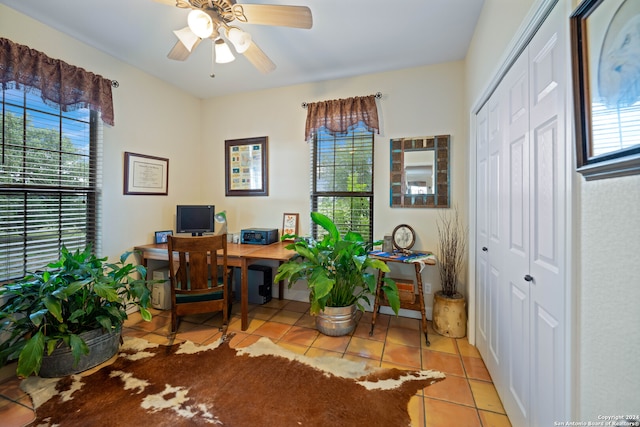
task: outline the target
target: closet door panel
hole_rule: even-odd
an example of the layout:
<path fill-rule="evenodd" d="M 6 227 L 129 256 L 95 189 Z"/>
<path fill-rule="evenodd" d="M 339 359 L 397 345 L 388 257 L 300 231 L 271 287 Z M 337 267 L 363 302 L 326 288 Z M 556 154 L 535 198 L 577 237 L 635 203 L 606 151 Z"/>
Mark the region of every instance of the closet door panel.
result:
<path fill-rule="evenodd" d="M 505 408 L 513 425 L 523 426 L 528 424 L 530 409 L 530 386 L 529 382 L 530 362 L 530 294 L 529 283 L 523 279 L 529 268 L 529 181 L 529 78 L 528 53 L 526 49 L 516 61 L 501 83 L 505 88 L 507 107 L 505 134 L 503 141 L 503 150 L 505 154 L 504 193 L 503 225 L 505 229 L 505 252 L 504 267 L 506 323 L 505 334 L 503 338 L 506 345 L 508 388 L 500 391 Z"/>
<path fill-rule="evenodd" d="M 566 376 L 567 372 L 565 347 L 566 327 L 565 239 L 566 215 L 566 160 L 565 155 L 567 144 L 565 132 L 566 78 L 565 60 L 567 56 L 565 31 L 566 25 L 561 7 L 556 7 L 549 16 L 529 45 L 531 61 L 530 65 L 532 106 L 530 116 L 532 133 L 531 150 L 532 183 L 530 192 L 532 221 L 530 274 L 533 279 L 531 283 L 532 317 L 531 426 L 552 425 L 555 420 L 561 420 L 567 418 L 566 389 Z"/>
<path fill-rule="evenodd" d="M 477 239 L 476 260 L 477 288 L 476 295 L 477 301 L 476 305 L 477 327 L 478 336 L 476 338 L 476 344 L 481 354 L 486 354 L 488 337 L 488 313 L 489 257 L 488 249 L 489 231 L 488 190 L 488 133 L 487 104 L 477 115 L 476 126 L 476 160 L 477 164 L 476 169 L 477 178 L 476 183 L 476 231 Z"/>

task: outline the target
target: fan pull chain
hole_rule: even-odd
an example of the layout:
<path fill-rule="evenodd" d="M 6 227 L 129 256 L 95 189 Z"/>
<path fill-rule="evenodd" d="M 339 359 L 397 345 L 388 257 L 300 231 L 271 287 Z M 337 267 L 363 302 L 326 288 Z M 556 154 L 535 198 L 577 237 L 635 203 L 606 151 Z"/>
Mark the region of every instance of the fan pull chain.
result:
<path fill-rule="evenodd" d="M 210 76 L 211 78 L 215 78 L 214 70 L 215 58 L 215 42 L 212 42 L 211 45 L 211 69 Z"/>

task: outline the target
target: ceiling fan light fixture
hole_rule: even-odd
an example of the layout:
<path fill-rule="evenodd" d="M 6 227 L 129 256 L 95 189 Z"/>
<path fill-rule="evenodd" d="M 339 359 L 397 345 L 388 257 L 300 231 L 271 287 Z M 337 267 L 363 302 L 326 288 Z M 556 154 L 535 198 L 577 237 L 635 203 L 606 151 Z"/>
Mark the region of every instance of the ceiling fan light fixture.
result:
<path fill-rule="evenodd" d="M 179 30 L 174 30 L 173 32 L 176 36 L 189 52 L 192 52 L 197 45 L 201 39 L 188 27 L 185 27 Z"/>
<path fill-rule="evenodd" d="M 192 10 L 189 14 L 187 19 L 188 25 L 192 32 L 199 37 L 203 39 L 208 38 L 213 34 L 215 29 L 214 24 L 212 18 L 208 14 L 201 10 Z"/>
<path fill-rule="evenodd" d="M 223 39 L 216 39 L 215 42 L 215 63 L 227 63 L 231 62 L 235 60 L 235 58 L 231 51 L 229 47 L 224 41 Z"/>
<path fill-rule="evenodd" d="M 248 33 L 236 27 L 230 27 L 226 33 L 228 39 L 234 46 L 237 52 L 241 54 L 245 52 L 249 48 L 251 44 L 251 35 Z"/>

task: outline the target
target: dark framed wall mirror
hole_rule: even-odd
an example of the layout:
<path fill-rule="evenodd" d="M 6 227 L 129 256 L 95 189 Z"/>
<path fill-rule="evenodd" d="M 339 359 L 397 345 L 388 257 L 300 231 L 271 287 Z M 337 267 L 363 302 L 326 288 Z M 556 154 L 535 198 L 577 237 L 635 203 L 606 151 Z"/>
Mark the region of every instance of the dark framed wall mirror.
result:
<path fill-rule="evenodd" d="M 391 158 L 390 187 L 390 206 L 405 208 L 449 208 L 449 155 L 450 135 L 433 136 L 391 139 L 390 143 Z"/>

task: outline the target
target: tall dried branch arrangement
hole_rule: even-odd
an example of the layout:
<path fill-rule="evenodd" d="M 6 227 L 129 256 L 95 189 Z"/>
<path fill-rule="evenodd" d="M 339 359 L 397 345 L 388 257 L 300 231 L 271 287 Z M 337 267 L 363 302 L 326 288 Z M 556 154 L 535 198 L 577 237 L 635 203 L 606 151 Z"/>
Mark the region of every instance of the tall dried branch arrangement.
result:
<path fill-rule="evenodd" d="M 447 211 L 440 212 L 437 224 L 439 243 L 439 270 L 443 295 L 451 297 L 457 294 L 458 277 L 463 269 L 467 242 L 467 229 L 461 224 L 457 207 L 455 207 L 453 212 Z"/>

